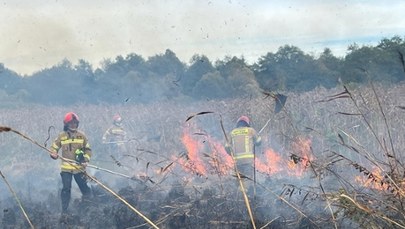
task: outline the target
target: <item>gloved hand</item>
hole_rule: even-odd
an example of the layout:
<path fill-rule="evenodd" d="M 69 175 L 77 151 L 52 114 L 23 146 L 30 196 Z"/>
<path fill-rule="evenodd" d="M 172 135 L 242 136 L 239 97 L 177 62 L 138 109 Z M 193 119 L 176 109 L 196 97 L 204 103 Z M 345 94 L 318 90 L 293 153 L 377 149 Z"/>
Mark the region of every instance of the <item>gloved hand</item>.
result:
<path fill-rule="evenodd" d="M 80 164 L 85 163 L 84 153 L 81 149 L 77 149 L 75 152 L 76 156 L 75 157 L 76 162 L 78 162 Z"/>
<path fill-rule="evenodd" d="M 55 160 L 59 158 L 57 157 L 59 157 L 57 153 L 52 153 L 51 152 L 50 157 Z"/>
<path fill-rule="evenodd" d="M 262 141 L 261 137 L 259 135 L 255 140 L 254 142 L 255 146 L 260 146 Z"/>
<path fill-rule="evenodd" d="M 88 162 L 81 162 L 83 163 L 79 164 L 85 168 L 88 166 Z"/>

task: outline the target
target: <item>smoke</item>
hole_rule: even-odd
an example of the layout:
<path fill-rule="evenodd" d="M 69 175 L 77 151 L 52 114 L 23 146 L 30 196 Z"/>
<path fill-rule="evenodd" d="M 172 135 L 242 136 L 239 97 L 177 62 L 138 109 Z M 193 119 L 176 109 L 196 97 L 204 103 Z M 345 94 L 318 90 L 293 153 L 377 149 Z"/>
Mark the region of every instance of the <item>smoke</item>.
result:
<path fill-rule="evenodd" d="M 33 1 L 14 2 L 6 1 L 0 11 L 1 19 L 8 22 L 1 26 L 0 51 L 3 55 L 1 62 L 18 73 L 29 74 L 54 65 L 65 58 L 73 62 L 79 59 L 83 59 L 91 63 L 95 68 L 99 67 L 101 61 L 120 55 L 124 56 L 130 53 L 135 53 L 147 57 L 157 55 L 167 49 L 173 50 L 181 60 L 186 62 L 195 54 L 203 54 L 213 60 L 221 59 L 227 56 L 244 56 L 247 61 L 252 63 L 268 52 L 274 52 L 280 47 L 287 44 L 296 46 L 306 52 L 321 53 L 327 46 L 338 56 L 343 56 L 347 46 L 355 42 L 369 44 L 377 41 L 383 36 L 389 37 L 402 33 L 405 22 L 402 16 L 404 5 L 400 1 L 389 4 L 373 3 L 350 4 L 334 1 L 323 4 L 313 1 L 303 3 L 293 1 L 281 2 L 267 1 L 263 2 L 233 1 L 222 2 L 204 1 L 192 2 L 174 1 L 169 2 L 153 1 L 126 1 L 118 3 L 69 2 L 69 4 L 58 1 L 50 1 L 46 4 Z"/>
<path fill-rule="evenodd" d="M 204 206 L 213 214 L 203 216 L 211 223 L 221 223 L 214 220 L 220 218 L 221 213 L 214 210 L 238 209 L 242 217 L 246 218 L 244 202 L 239 201 L 241 197 L 232 168 L 220 169 L 217 162 L 221 165 L 227 164 L 226 157 L 221 154 L 225 140 L 220 123 L 221 116 L 226 133 L 232 129 L 237 118 L 241 115 L 250 115 L 254 128 L 259 129 L 271 118 L 268 127 L 262 132 L 263 144 L 258 150 L 257 158 L 260 162 L 256 177 L 256 201 L 251 202 L 258 220 L 268 222 L 278 217 L 279 223 L 305 218 L 310 223 L 314 216 L 322 219 L 330 219 L 332 210 L 325 211 L 326 201 L 338 197 L 340 189 L 373 193 L 386 192 L 367 185 L 359 176 L 369 180 L 364 174 L 371 172 L 377 179 L 380 171 L 371 166 L 371 161 L 383 161 L 382 148 L 359 116 L 344 115 L 338 112 L 359 112 L 347 98 L 321 102 L 326 97 L 340 93 L 342 88 L 328 90 L 319 88 L 307 93 L 290 93 L 284 110 L 274 115 L 273 102 L 259 98 L 220 101 L 209 101 L 190 103 L 169 102 L 144 105 L 129 105 L 101 106 L 80 104 L 69 107 L 55 107 L 33 106 L 14 109 L 2 109 L 1 121 L 3 126 L 9 126 L 20 131 L 43 145 L 50 146 L 49 135 L 52 140 L 62 128 L 62 118 L 67 111 L 75 111 L 81 120 L 79 128 L 87 134 L 94 153 L 91 164 L 128 176 L 120 176 L 89 168 L 89 173 L 114 190 L 132 200 L 135 205 L 141 203 L 142 210 L 159 209 L 161 214 L 167 214 L 170 221 L 176 222 L 181 214 L 188 220 L 197 220 Z M 25 206 L 33 207 L 36 200 L 47 206 L 36 209 L 51 209 L 57 213 L 60 209 L 58 192 L 60 188 L 59 161 L 53 161 L 45 151 L 15 134 L 2 132 L 0 136 L 1 170 Z M 127 152 L 122 155 L 114 155 L 100 142 L 104 131 L 110 126 L 115 112 L 120 114 L 129 139 L 136 139 L 127 143 Z M 369 106 L 359 106 L 379 135 L 384 135 L 385 131 L 378 112 L 366 112 L 377 104 L 367 87 L 352 91 L 353 95 L 363 93 L 360 101 L 366 101 Z M 396 120 L 391 139 L 397 152 L 402 152 L 403 119 L 398 111 L 387 106 L 387 120 Z M 98 206 L 116 217 L 118 210 L 126 209 L 115 199 L 91 181 L 96 194 L 105 196 L 113 207 Z M 2 181 L 0 187 L 0 208 L 15 207 L 16 203 Z M 403 85 L 389 88 L 378 87 L 377 94 L 399 95 L 403 90 Z M 80 209 L 80 191 L 73 183 L 72 209 Z M 401 96 L 390 96 L 390 104 L 401 104 Z M 184 135 L 196 147 L 186 147 Z M 205 169 L 193 171 L 196 162 Z M 193 115 L 208 111 L 214 112 L 187 118 Z M 184 212 L 192 212 L 190 218 L 184 216 Z M 48 131 L 48 126 L 55 126 L 55 130 Z M 159 218 L 158 213 L 154 211 L 153 217 Z M 111 222 L 113 217 L 104 217 Z M 398 153 L 399 158 L 404 157 Z"/>

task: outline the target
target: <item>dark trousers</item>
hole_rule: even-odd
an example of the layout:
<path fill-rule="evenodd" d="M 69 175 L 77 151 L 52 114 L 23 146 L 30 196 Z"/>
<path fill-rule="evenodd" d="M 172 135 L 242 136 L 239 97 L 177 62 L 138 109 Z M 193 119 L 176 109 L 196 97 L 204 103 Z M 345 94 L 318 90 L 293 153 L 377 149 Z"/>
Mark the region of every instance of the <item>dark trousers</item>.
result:
<path fill-rule="evenodd" d="M 91 195 L 91 191 L 88 185 L 87 184 L 86 176 L 84 173 L 80 173 L 74 174 L 67 172 L 61 172 L 60 175 L 61 175 L 63 187 L 62 188 L 61 194 L 62 212 L 66 212 L 68 208 L 71 196 L 72 175 L 73 176 L 84 198 L 86 198 L 90 196 Z"/>
<path fill-rule="evenodd" d="M 255 173 L 254 169 L 253 162 L 249 163 L 245 163 L 239 164 L 238 162 L 237 166 L 239 173 L 241 175 L 243 185 L 246 192 L 249 197 L 253 197 L 255 191 L 254 188 L 254 178 L 255 180 L 254 173 Z M 239 188 L 239 180 L 237 183 L 237 184 Z M 246 177 L 248 178 L 243 178 Z"/>
<path fill-rule="evenodd" d="M 239 173 L 251 179 L 252 181 L 254 178 L 254 171 L 253 162 L 251 163 L 247 163 L 239 164 L 238 162 L 237 166 Z"/>

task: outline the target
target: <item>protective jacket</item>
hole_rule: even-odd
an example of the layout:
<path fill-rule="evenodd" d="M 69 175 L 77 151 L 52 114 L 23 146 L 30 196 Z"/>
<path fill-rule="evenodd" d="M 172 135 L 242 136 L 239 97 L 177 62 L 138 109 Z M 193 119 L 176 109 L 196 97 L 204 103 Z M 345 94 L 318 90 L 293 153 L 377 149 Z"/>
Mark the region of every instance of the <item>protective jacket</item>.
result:
<path fill-rule="evenodd" d="M 103 142 L 106 143 L 115 143 L 118 145 L 123 144 L 123 140 L 124 142 L 126 138 L 126 133 L 124 129 L 123 128 L 119 126 L 114 125 L 107 129 L 102 138 Z"/>
<path fill-rule="evenodd" d="M 57 153 L 60 149 L 62 152 L 62 157 L 70 160 L 73 162 L 77 160 L 77 154 L 81 151 L 83 155 L 84 162 L 89 162 L 92 154 L 91 149 L 86 136 L 83 132 L 78 130 L 73 132 L 69 131 L 62 131 L 54 141 L 51 147 L 51 150 Z M 79 164 L 73 164 L 69 163 L 62 160 L 61 167 L 61 172 L 69 172 L 75 174 L 80 172 L 80 170 L 85 168 Z"/>
<path fill-rule="evenodd" d="M 239 127 L 232 130 L 230 134 L 231 138 L 231 147 L 233 151 L 233 156 L 235 160 L 238 164 L 244 164 L 248 163 L 251 164 L 254 159 L 254 152 L 255 146 L 261 144 L 261 138 L 253 128 L 249 127 Z"/>

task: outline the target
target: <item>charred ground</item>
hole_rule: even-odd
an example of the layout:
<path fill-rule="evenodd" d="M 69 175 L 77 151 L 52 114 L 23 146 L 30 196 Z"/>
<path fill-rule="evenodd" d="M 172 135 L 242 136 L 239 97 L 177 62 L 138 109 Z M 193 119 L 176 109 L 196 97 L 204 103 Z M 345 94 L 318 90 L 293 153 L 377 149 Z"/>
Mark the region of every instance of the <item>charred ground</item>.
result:
<path fill-rule="evenodd" d="M 289 94 L 285 109 L 274 115 L 274 101 L 263 98 L 246 98 L 223 101 L 208 101 L 191 105 L 171 103 L 133 106 L 116 106 L 112 107 L 79 105 L 70 108 L 37 106 L 2 110 L 2 123 L 29 136 L 40 144 L 48 147 L 61 125 L 61 118 L 66 111 L 75 110 L 81 118 L 80 128 L 89 136 L 94 153 L 92 164 L 133 177 L 145 176 L 146 180 L 128 179 L 99 171 L 88 169 L 90 174 L 109 187 L 161 228 L 248 228 L 252 227 L 242 196 L 236 185 L 232 169 L 217 166 L 227 162 L 211 163 L 224 159 L 220 156 L 221 146 L 224 141 L 220 121 L 226 130 L 230 130 L 238 116 L 246 114 L 252 118 L 254 127 L 259 129 L 271 118 L 269 126 L 262 134 L 264 142 L 257 154 L 258 164 L 256 182 L 257 191 L 255 198 L 250 201 L 256 226 L 268 228 L 381 228 L 392 227 L 402 228 L 405 223 L 402 205 L 403 161 L 404 139 L 403 85 L 388 88 L 384 86 L 353 88 L 317 89 L 309 93 Z M 115 197 L 94 182 L 90 181 L 94 196 L 88 201 L 82 201 L 75 185 L 69 215 L 61 220 L 60 212 L 58 163 L 52 161 L 46 153 L 34 144 L 12 133 L 1 133 L 1 171 L 16 193 L 33 224 L 37 228 L 150 228 L 147 222 Z M 105 150 L 101 142 L 102 133 L 110 123 L 110 117 L 117 112 L 123 116 L 127 130 L 135 140 L 128 143 L 128 154 L 118 160 L 121 167 Z M 4 228 L 25 228 L 29 226 L 13 196 L 5 185 L 0 184 L 0 194 L 1 222 Z M 190 115 L 205 111 L 214 111 L 209 114 L 196 116 L 186 122 Z"/>

